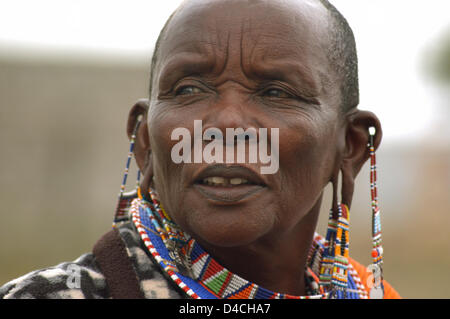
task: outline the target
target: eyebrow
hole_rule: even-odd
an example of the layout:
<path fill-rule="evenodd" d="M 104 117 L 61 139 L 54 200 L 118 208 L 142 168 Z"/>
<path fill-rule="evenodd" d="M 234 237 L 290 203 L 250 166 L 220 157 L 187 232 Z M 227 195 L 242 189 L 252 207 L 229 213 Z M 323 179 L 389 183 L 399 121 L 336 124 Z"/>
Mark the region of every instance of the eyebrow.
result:
<path fill-rule="evenodd" d="M 320 83 L 314 77 L 311 69 L 297 62 L 289 61 L 280 59 L 261 63 L 252 62 L 250 68 L 248 76 L 255 80 L 276 80 L 290 84 L 302 94 L 306 97 L 316 98 L 321 90 Z M 159 87 L 166 91 L 170 88 L 166 87 L 173 85 L 177 80 L 189 75 L 200 75 L 207 74 L 213 71 L 214 67 L 214 60 L 202 54 L 198 54 L 190 52 L 186 52 L 177 54 L 171 58 L 162 67 L 159 83 Z"/>
<path fill-rule="evenodd" d="M 162 66 L 161 70 L 161 74 L 159 82 L 160 87 L 164 87 L 164 83 L 165 85 L 172 84 L 176 81 L 182 77 L 190 75 L 199 75 L 208 73 L 213 71 L 214 65 L 214 61 L 204 55 L 189 53 L 180 53 L 171 58 Z"/>

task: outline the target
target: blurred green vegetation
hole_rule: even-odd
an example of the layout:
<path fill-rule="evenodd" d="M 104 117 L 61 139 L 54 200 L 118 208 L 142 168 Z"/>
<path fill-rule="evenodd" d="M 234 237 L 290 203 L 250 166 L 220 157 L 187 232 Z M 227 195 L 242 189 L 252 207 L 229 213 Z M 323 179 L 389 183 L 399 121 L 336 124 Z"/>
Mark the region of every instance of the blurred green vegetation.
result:
<path fill-rule="evenodd" d="M 436 46 L 426 57 L 426 64 L 429 74 L 438 82 L 446 85 L 450 84 L 450 27 L 436 42 Z"/>

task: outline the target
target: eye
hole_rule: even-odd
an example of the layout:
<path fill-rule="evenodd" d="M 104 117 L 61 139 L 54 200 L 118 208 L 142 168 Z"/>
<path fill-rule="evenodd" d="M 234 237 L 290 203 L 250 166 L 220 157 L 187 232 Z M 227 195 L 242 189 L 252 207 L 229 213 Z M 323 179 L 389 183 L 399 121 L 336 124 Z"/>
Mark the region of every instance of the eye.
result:
<path fill-rule="evenodd" d="M 176 90 L 175 95 L 189 95 L 198 94 L 203 92 L 200 88 L 193 86 L 188 85 L 180 87 Z"/>
<path fill-rule="evenodd" d="M 272 88 L 271 88 L 262 92 L 263 97 L 264 96 L 276 98 L 292 98 L 293 96 L 285 91 L 280 89 Z"/>

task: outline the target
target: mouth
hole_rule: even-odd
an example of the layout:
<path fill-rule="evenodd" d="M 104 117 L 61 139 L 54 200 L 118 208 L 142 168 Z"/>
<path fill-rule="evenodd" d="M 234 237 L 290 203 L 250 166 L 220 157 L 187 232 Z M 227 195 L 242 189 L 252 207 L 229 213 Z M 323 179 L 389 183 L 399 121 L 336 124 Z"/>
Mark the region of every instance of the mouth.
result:
<path fill-rule="evenodd" d="M 216 204 L 234 204 L 252 196 L 261 191 L 267 188 L 267 186 L 262 177 L 250 169 L 243 166 L 228 166 L 221 164 L 209 166 L 202 170 L 194 180 L 194 188 L 199 191 L 200 194 Z"/>

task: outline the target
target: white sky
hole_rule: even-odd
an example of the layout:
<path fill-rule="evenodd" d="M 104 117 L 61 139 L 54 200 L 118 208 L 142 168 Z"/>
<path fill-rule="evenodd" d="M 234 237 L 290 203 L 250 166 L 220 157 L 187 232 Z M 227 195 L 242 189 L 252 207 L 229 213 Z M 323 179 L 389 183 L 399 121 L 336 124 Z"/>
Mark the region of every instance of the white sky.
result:
<path fill-rule="evenodd" d="M 450 25 L 450 0 L 332 0 L 331 2 L 343 13 L 350 23 L 356 36 L 359 57 L 361 100 L 360 108 L 372 110 L 380 117 L 384 130 L 384 142 L 392 142 L 417 140 L 419 136 L 433 130 L 434 123 L 442 121 L 441 116 L 448 116 L 449 112 L 443 114 L 438 105 L 444 103 L 423 75 L 422 68 L 426 58 L 426 52 L 431 51 L 439 38 Z M 177 0 L 152 1 L 148 0 L 107 1 L 103 0 L 0 0 L 0 54 L 4 55 L 9 53 L 25 55 L 39 54 L 64 55 L 75 52 L 79 54 L 98 56 L 126 56 L 130 58 L 147 58 L 166 19 L 181 1 Z"/>

